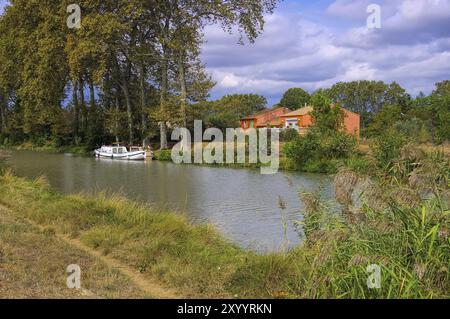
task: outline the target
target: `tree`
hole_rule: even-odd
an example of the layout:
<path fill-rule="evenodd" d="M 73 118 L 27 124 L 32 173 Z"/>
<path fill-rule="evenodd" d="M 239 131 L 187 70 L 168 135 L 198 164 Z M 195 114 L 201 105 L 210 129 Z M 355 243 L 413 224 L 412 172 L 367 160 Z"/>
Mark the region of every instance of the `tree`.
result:
<path fill-rule="evenodd" d="M 433 92 L 431 96 L 432 123 L 436 130 L 436 137 L 439 142 L 450 141 L 450 81 L 444 81 L 436 84 L 436 88 Z"/>
<path fill-rule="evenodd" d="M 392 128 L 395 123 L 402 120 L 403 117 L 402 114 L 401 106 L 397 105 L 387 105 L 381 109 L 381 111 L 376 114 L 373 118 L 372 122 L 369 124 L 368 129 L 369 136 L 377 136 L 383 133 L 387 130 Z"/>
<path fill-rule="evenodd" d="M 286 107 L 292 110 L 295 110 L 303 107 L 309 104 L 310 100 L 310 96 L 309 93 L 304 90 L 300 88 L 291 88 L 285 92 L 279 104 L 277 104 L 281 107 Z"/>
<path fill-rule="evenodd" d="M 312 114 L 314 125 L 310 128 L 305 136 L 299 136 L 292 141 L 286 144 L 284 151 L 287 157 L 300 169 L 311 172 L 320 173 L 332 173 L 336 171 L 337 167 L 337 161 L 349 158 L 354 152 L 356 148 L 356 139 L 351 135 L 347 134 L 343 129 L 344 114 L 339 105 L 333 105 L 330 99 L 321 92 L 318 92 L 311 97 L 311 104 L 314 109 Z"/>
<path fill-rule="evenodd" d="M 406 91 L 394 82 L 389 85 L 381 81 L 355 81 L 353 82 L 340 82 L 332 86 L 331 88 L 324 91 L 332 100 L 333 102 L 338 103 L 343 107 L 349 110 L 360 114 L 362 119 L 362 128 L 366 128 L 369 124 L 375 114 L 379 112 L 385 105 L 392 105 L 396 104 L 400 105 L 406 110 L 409 105 L 410 97 L 406 93 Z"/>
<path fill-rule="evenodd" d="M 266 98 L 262 96 L 254 94 L 235 94 L 233 95 L 227 95 L 220 99 L 211 103 L 209 107 L 213 110 L 206 119 L 208 126 L 212 127 L 216 127 L 221 129 L 239 127 L 239 120 L 244 117 L 251 115 L 265 109 L 267 102 Z"/>
<path fill-rule="evenodd" d="M 322 132 L 331 131 L 338 131 L 342 130 L 344 123 L 344 114 L 342 110 L 339 105 L 333 105 L 331 100 L 322 93 L 317 93 L 312 96 L 311 100 L 311 104 L 313 107 L 313 111 L 311 114 L 313 119 L 314 125 L 314 129 Z"/>

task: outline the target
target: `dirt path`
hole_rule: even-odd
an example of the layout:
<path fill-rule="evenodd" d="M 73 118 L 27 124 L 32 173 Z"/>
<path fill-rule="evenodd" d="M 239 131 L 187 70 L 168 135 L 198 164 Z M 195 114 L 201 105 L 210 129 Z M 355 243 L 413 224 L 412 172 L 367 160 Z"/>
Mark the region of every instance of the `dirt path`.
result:
<path fill-rule="evenodd" d="M 141 274 L 130 267 L 120 262 L 113 258 L 103 255 L 99 252 L 83 244 L 80 240 L 64 236 L 56 235 L 67 243 L 87 253 L 92 256 L 96 257 L 109 266 L 116 269 L 130 279 L 130 281 L 134 284 L 140 289 L 149 295 L 156 299 L 176 299 L 181 297 L 173 290 L 163 287 L 157 282 L 146 277 Z"/>
<path fill-rule="evenodd" d="M 72 238 L 55 233 L 55 237 L 68 245 L 73 247 L 85 253 L 94 258 L 96 258 L 101 262 L 110 267 L 115 269 L 120 273 L 129 279 L 130 282 L 145 293 L 146 295 L 156 299 L 177 299 L 182 297 L 172 289 L 164 287 L 158 282 L 147 277 L 125 264 L 111 257 L 106 256 L 82 243 L 79 239 Z M 28 219 L 25 219 L 26 222 L 43 232 L 47 229 L 46 228 L 33 222 Z M 0 205 L 0 212 L 3 211 L 13 216 L 16 215 L 10 209 L 4 206 Z M 99 297 L 87 290 L 83 291 L 83 295 L 90 297 Z"/>

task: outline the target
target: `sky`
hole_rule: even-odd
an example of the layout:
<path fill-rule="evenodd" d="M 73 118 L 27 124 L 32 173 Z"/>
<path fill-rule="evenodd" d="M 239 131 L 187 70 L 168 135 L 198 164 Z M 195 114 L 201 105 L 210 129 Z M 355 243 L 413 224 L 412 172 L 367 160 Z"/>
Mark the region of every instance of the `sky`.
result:
<path fill-rule="evenodd" d="M 406 88 L 408 92 L 414 96 L 421 92 L 428 93 L 432 91 L 435 83 L 450 78 L 450 0 L 316 0 L 312 1 L 300 0 L 285 0 L 267 20 L 264 32 L 254 44 L 238 45 L 238 35 L 228 35 L 218 28 L 211 26 L 205 32 L 207 42 L 203 45 L 202 59 L 206 64 L 208 70 L 217 84 L 212 93 L 212 98 L 218 98 L 225 94 L 240 93 L 257 93 L 266 97 L 271 105 L 279 102 L 283 93 L 291 87 L 300 87 L 312 92 L 317 89 L 329 87 L 338 81 L 371 80 L 396 81 Z M 367 28 L 367 8 L 372 2 L 381 6 L 381 29 L 371 29 Z"/>
<path fill-rule="evenodd" d="M 279 102 L 283 93 L 289 88 L 300 87 L 310 92 L 320 88 L 327 88 L 340 81 L 367 80 L 382 80 L 386 82 L 396 81 L 404 87 L 413 97 L 421 92 L 428 93 L 432 91 L 435 83 L 450 78 L 450 0 L 285 0 L 278 5 L 273 15 L 267 16 L 264 31 L 254 44 L 238 45 L 238 34 L 231 35 L 216 26 L 208 26 L 205 31 L 205 43 L 202 48 L 202 59 L 216 84 L 210 98 L 215 99 L 227 94 L 240 93 L 255 93 L 267 97 L 269 106 Z M 367 28 L 367 6 L 374 3 L 381 7 L 381 29 L 371 29 Z M 6 1 L 0 0 L 0 13 Z"/>

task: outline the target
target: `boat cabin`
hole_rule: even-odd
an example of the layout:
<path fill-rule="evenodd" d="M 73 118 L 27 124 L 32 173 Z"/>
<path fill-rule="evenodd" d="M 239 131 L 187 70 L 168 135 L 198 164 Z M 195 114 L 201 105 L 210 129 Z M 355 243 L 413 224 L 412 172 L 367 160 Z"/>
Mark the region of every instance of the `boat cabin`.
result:
<path fill-rule="evenodd" d="M 131 146 L 130 148 L 130 152 L 139 152 L 144 151 L 143 147 L 135 146 Z"/>
<path fill-rule="evenodd" d="M 101 152 L 103 153 L 110 154 L 124 154 L 128 153 L 128 150 L 125 148 L 127 147 L 117 146 L 104 146 L 101 148 Z"/>

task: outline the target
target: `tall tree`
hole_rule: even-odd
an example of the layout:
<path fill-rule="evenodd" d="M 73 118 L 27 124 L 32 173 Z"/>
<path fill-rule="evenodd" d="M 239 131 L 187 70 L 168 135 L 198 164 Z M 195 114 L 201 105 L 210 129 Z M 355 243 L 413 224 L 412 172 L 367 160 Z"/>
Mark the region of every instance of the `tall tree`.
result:
<path fill-rule="evenodd" d="M 286 107 L 292 110 L 295 110 L 303 107 L 307 105 L 310 101 L 310 97 L 309 93 L 304 90 L 300 88 L 291 88 L 285 92 L 279 104 L 279 106 L 284 107 Z"/>

